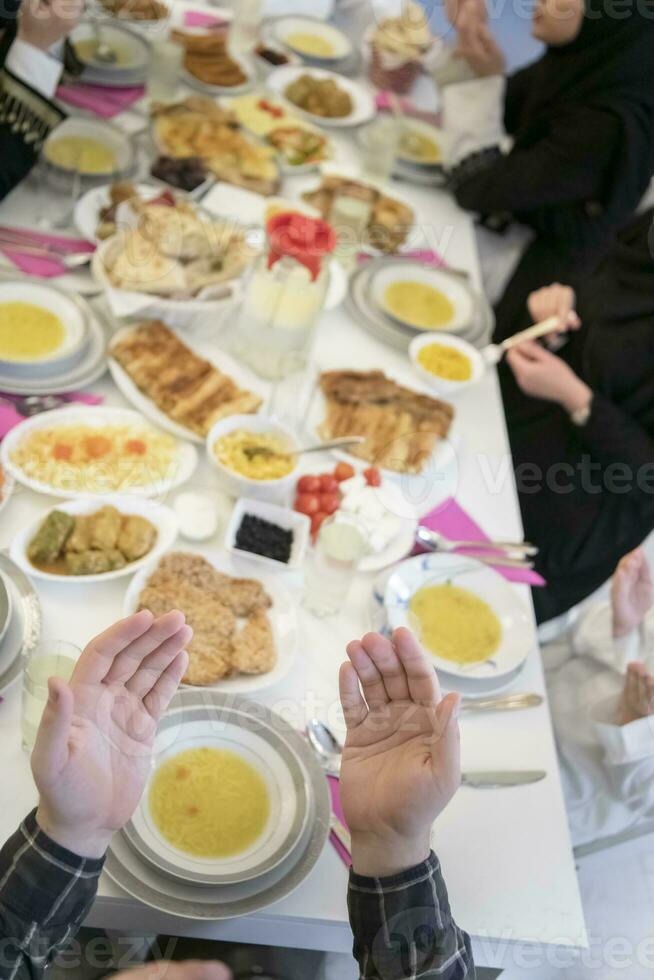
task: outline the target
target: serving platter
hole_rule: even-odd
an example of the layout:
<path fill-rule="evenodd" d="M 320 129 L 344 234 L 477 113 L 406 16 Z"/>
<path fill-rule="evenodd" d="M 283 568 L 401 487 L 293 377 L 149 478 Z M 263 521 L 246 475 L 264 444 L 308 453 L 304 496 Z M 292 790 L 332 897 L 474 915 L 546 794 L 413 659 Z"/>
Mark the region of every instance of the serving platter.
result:
<path fill-rule="evenodd" d="M 324 848 L 329 832 L 330 802 L 327 784 L 323 771 L 303 738 L 269 709 L 210 691 L 194 691 L 184 690 L 177 694 L 162 724 L 170 730 L 172 738 L 176 738 L 187 716 L 198 718 L 198 709 L 218 732 L 226 719 L 238 719 L 239 723 L 263 735 L 273 732 L 284 742 L 305 770 L 307 790 L 314 802 L 314 815 L 293 851 L 277 867 L 254 879 L 230 885 L 209 886 L 177 881 L 146 863 L 123 834 L 116 835 L 110 847 L 104 869 L 112 880 L 131 895 L 153 908 L 181 917 L 205 920 L 221 920 L 256 912 L 291 894 L 305 879 L 314 867 Z"/>
<path fill-rule="evenodd" d="M 181 439 L 185 439 L 204 446 L 205 438 L 171 418 L 156 405 L 154 401 L 144 394 L 133 381 L 127 372 L 111 355 L 111 345 L 109 351 L 109 368 L 112 378 L 118 389 L 135 409 L 159 427 Z M 225 374 L 230 376 L 241 387 L 254 392 L 262 398 L 262 405 L 259 411 L 263 411 L 268 392 L 258 377 L 241 363 L 209 342 L 198 337 L 192 339 L 190 343 L 184 337 L 184 342 L 198 355 L 204 358 Z M 111 343 L 118 342 L 134 328 L 124 327 L 114 334 Z"/>
<path fill-rule="evenodd" d="M 269 726 L 259 726 L 258 732 L 245 727 L 237 713 L 230 713 L 221 719 L 220 729 L 216 730 L 214 720 L 204 707 L 184 708 L 182 725 L 174 716 L 160 727 L 154 747 L 154 767 L 139 806 L 125 831 L 128 840 L 151 865 L 173 878 L 202 885 L 227 885 L 250 881 L 278 868 L 292 852 L 304 835 L 308 823 L 315 815 L 315 804 L 308 790 L 308 778 L 305 768 L 283 739 Z M 158 829 L 149 804 L 149 794 L 155 769 L 185 751 L 201 747 L 231 752 L 253 767 L 265 784 L 271 809 L 261 835 L 244 851 L 229 857 L 202 858 L 182 851 L 167 840 Z"/>
<path fill-rule="evenodd" d="M 59 486 L 28 476 L 12 458 L 21 441 L 35 431 L 42 429 L 53 429 L 59 426 L 81 426 L 99 429 L 107 425 L 144 427 L 144 420 L 140 414 L 130 409 L 86 405 L 59 408 L 26 419 L 9 432 L 2 442 L 0 449 L 0 461 L 5 471 L 10 473 L 19 483 L 36 492 L 67 499 L 86 496 L 103 497 L 109 492 L 100 482 L 95 489 L 85 484 L 76 492 L 74 488 Z M 196 468 L 198 457 L 195 447 L 185 442 L 178 442 L 169 472 L 160 479 L 141 485 L 133 485 L 128 488 L 129 493 L 150 497 L 166 493 L 188 480 Z"/>
<path fill-rule="evenodd" d="M 285 678 L 294 666 L 297 657 L 299 638 L 296 603 L 278 575 L 262 573 L 260 564 L 243 557 L 234 558 L 227 553 L 194 548 L 185 550 L 200 554 L 219 572 L 234 577 L 248 577 L 258 580 L 272 599 L 272 607 L 268 610 L 277 654 L 277 660 L 272 670 L 264 674 L 252 675 L 239 675 L 228 677 L 201 688 L 186 685 L 184 689 L 225 694 L 246 696 L 273 687 Z M 157 561 L 150 561 L 139 570 L 130 583 L 124 597 L 123 610 L 125 617 L 138 610 L 140 595 L 157 566 Z"/>
<path fill-rule="evenodd" d="M 488 604 L 501 623 L 502 633 L 498 649 L 486 660 L 460 665 L 431 653 L 430 658 L 439 673 L 457 678 L 497 682 L 508 679 L 523 664 L 535 641 L 533 625 L 528 609 L 515 590 L 498 572 L 470 557 L 455 554 L 433 553 L 414 557 L 402 563 L 391 572 L 385 587 L 384 604 L 389 628 L 393 630 L 399 627 L 417 628 L 409 611 L 409 603 L 414 593 L 425 586 L 452 585 L 468 590 Z"/>
<path fill-rule="evenodd" d="M 306 66 L 295 66 L 289 65 L 277 69 L 270 74 L 267 80 L 267 85 L 270 90 L 292 108 L 294 112 L 301 115 L 320 127 L 331 128 L 347 128 L 360 126 L 374 118 L 377 112 L 373 96 L 363 85 L 340 74 L 325 69 Z M 352 99 L 352 110 L 346 117 L 324 117 L 305 111 L 288 99 L 284 94 L 288 86 L 303 75 L 309 75 L 317 79 L 333 79 Z"/>
<path fill-rule="evenodd" d="M 102 498 L 78 499 L 61 504 L 42 513 L 16 534 L 10 547 L 10 556 L 30 577 L 58 583 L 87 584 L 110 581 L 137 573 L 146 563 L 156 560 L 173 545 L 178 533 L 178 523 L 174 512 L 166 506 L 154 501 L 127 495 L 110 495 Z M 33 565 L 27 554 L 28 547 L 41 525 L 53 510 L 76 516 L 94 514 L 101 506 L 114 506 L 122 515 L 143 517 L 156 527 L 157 537 L 152 548 L 144 557 L 129 563 L 125 567 L 108 572 L 83 575 L 64 575 L 47 572 Z"/>

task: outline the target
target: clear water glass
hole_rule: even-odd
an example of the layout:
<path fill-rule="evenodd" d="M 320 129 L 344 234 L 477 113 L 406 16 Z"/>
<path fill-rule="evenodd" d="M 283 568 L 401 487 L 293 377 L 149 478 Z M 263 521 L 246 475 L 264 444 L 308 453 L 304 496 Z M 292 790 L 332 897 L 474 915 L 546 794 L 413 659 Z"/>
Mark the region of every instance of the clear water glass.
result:
<path fill-rule="evenodd" d="M 321 526 L 314 546 L 308 558 L 305 576 L 304 606 L 316 616 L 323 617 L 334 615 L 341 611 L 360 563 L 367 552 L 367 538 L 364 526 L 351 515 L 338 514 L 327 518 Z"/>
<path fill-rule="evenodd" d="M 402 135 L 402 127 L 400 121 L 392 118 L 378 118 L 365 127 L 359 135 L 360 159 L 363 176 L 382 182 L 388 181 L 393 173 Z"/>
<path fill-rule="evenodd" d="M 70 680 L 75 664 L 81 653 L 80 649 L 73 644 L 63 640 L 43 641 L 26 656 L 24 664 L 22 702 L 22 747 L 27 752 L 31 752 L 34 746 L 42 715 L 48 699 L 48 678 L 58 677 L 66 681 Z"/>
<path fill-rule="evenodd" d="M 182 45 L 169 39 L 165 39 L 152 45 L 146 81 L 146 93 L 150 102 L 171 102 L 175 99 L 180 83 L 180 75 L 184 53 Z"/>

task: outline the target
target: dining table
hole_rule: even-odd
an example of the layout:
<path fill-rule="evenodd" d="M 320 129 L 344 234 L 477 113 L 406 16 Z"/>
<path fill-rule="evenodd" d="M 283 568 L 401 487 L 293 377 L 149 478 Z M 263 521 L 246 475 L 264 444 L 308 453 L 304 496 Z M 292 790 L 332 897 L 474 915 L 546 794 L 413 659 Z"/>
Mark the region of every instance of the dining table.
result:
<path fill-rule="evenodd" d="M 532 785 L 482 790 L 463 786 L 433 827 L 433 847 L 440 860 L 456 921 L 471 935 L 476 964 L 504 970 L 513 964 L 544 963 L 562 947 L 569 952 L 588 945 L 529 590 L 526 584 L 512 585 L 527 608 L 534 641 L 524 667 L 507 692 L 531 692 L 543 696 L 542 705 L 518 712 L 461 713 L 461 759 L 464 770 L 545 770 L 546 778 Z M 128 934 L 159 934 L 347 953 L 353 944 L 346 907 L 348 870 L 332 845 L 327 844 L 313 871 L 294 893 L 275 905 L 246 917 L 215 922 L 176 918 L 140 904 L 103 875 L 87 924 Z M 455 460 L 445 476 L 434 471 L 424 482 L 423 499 L 413 502 L 425 512 L 451 495 L 491 539 L 522 540 L 523 532 L 496 369 L 490 368 L 481 380 L 456 396 Z M 338 697 L 338 671 L 348 641 L 377 626 L 372 600 L 375 574 L 357 574 L 340 614 L 320 620 L 301 605 L 302 582 L 296 573 L 280 573 L 297 602 L 300 636 L 295 667 L 276 687 L 251 695 L 302 731 L 309 718 L 321 718 L 341 739 L 346 735 Z M 44 637 L 83 644 L 122 615 L 126 578 L 99 584 L 34 581 L 42 606 Z M 427 242 L 449 266 L 466 273 L 473 288 L 482 290 L 473 218 L 461 210 L 446 189 L 418 187 L 397 180 L 390 187 L 411 203 Z M 367 332 L 341 306 L 322 314 L 305 382 L 312 371 L 348 367 L 410 373 L 408 355 L 385 344 Z M 5 690 L 0 708 L 0 841 L 7 839 L 37 800 L 28 757 L 21 747 L 21 681 Z M 54 210 L 59 192 L 25 181 L 0 204 L 0 221 L 6 225 L 42 228 L 49 193 Z M 53 505 L 53 499 L 17 485 L 0 518 L 0 547 L 7 549 L 20 528 Z M 192 479 L 167 499 L 186 489 L 217 492 L 217 475 L 200 446 L 201 461 Z M 357 165 L 357 132 L 329 129 L 340 162 Z M 89 388 L 109 405 L 127 405 L 107 373 Z M 141 104 L 112 120 L 132 133 L 142 124 Z M 316 176 L 285 178 L 283 196 L 295 198 Z M 311 456 L 302 464 L 306 472 L 320 472 L 333 465 L 333 456 Z M 221 548 L 224 525 L 199 550 Z M 296 405 L 296 423 L 301 426 L 302 399 Z M 220 349 L 220 332 L 212 340 Z M 103 304 L 100 294 L 90 302 Z"/>

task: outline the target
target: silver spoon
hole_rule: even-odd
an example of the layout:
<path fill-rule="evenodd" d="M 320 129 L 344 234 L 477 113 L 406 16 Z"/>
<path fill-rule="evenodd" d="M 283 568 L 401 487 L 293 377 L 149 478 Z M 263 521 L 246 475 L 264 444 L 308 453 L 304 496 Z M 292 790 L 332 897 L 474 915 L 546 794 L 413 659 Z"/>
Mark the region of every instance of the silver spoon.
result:
<path fill-rule="evenodd" d="M 470 712 L 501 711 L 510 711 L 527 709 L 542 705 L 544 699 L 540 695 L 532 693 L 519 693 L 510 695 L 479 699 L 462 699 L 461 706 L 462 710 Z"/>
<path fill-rule="evenodd" d="M 339 776 L 342 756 L 342 746 L 330 729 L 319 719 L 313 718 L 307 722 L 307 737 L 315 753 L 318 757 L 328 775 Z"/>
<path fill-rule="evenodd" d="M 116 52 L 104 41 L 102 40 L 100 22 L 94 17 L 91 22 L 96 43 L 93 55 L 93 59 L 98 62 L 109 65 L 115 64 L 117 60 Z"/>
<path fill-rule="evenodd" d="M 489 344 L 481 350 L 482 357 L 486 363 L 492 366 L 498 364 L 506 352 L 512 348 L 528 340 L 533 340 L 546 335 L 561 326 L 561 320 L 559 316 L 552 316 L 506 339 L 499 344 Z"/>
<path fill-rule="evenodd" d="M 462 554 L 458 557 L 465 558 L 469 558 L 482 564 L 494 567 L 524 569 L 528 570 L 534 568 L 534 563 L 525 559 L 508 557 L 501 555 L 497 555 L 487 556 L 479 554 L 471 555 L 464 555 Z M 433 534 L 429 529 L 423 528 L 418 528 L 416 534 L 416 540 L 426 548 L 435 553 L 450 553 L 451 549 L 442 546 L 442 544 L 434 538 Z"/>
<path fill-rule="evenodd" d="M 352 436 L 350 437 L 335 439 L 324 442 L 312 444 L 308 446 L 282 452 L 274 450 L 266 446 L 257 446 L 245 448 L 244 453 L 250 459 L 260 456 L 277 456 L 281 455 L 290 456 L 296 456 L 316 452 L 349 447 L 362 444 L 366 439 L 361 436 Z"/>

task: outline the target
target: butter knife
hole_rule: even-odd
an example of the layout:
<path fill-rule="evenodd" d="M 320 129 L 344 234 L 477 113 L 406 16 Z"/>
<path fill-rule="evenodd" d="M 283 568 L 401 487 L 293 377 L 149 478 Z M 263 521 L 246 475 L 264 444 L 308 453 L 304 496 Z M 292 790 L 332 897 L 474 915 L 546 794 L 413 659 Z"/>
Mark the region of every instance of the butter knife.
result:
<path fill-rule="evenodd" d="M 527 771 L 492 771 L 474 771 L 462 773 L 462 785 L 479 789 L 514 787 L 538 782 L 546 778 L 546 772 L 541 770 Z"/>

